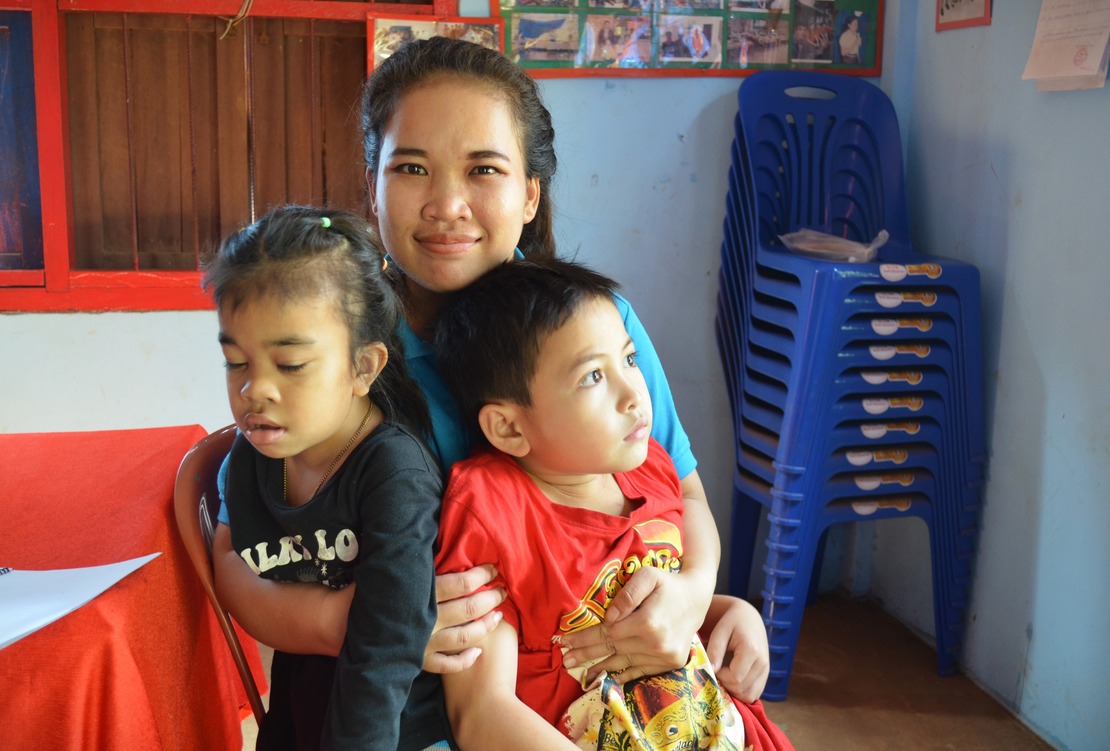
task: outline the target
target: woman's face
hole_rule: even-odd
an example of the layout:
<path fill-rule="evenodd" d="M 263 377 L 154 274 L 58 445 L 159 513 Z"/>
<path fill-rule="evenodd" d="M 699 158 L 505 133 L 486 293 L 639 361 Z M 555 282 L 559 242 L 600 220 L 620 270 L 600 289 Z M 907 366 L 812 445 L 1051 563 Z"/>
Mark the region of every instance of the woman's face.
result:
<path fill-rule="evenodd" d="M 436 294 L 464 288 L 494 266 L 512 258 L 524 225 L 535 217 L 540 193 L 538 178 L 528 178 L 519 135 L 508 103 L 487 85 L 447 75 L 422 85 L 403 97 L 384 131 L 378 170 L 368 176 L 372 213 L 386 250 L 407 275 L 408 282 Z"/>

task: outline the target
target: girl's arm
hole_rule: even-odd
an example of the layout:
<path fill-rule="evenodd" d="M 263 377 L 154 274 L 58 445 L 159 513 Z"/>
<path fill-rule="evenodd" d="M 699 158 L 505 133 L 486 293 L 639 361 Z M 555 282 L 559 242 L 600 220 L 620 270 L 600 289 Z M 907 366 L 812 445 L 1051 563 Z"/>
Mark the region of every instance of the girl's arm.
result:
<path fill-rule="evenodd" d="M 232 548 L 230 528 L 222 522 L 216 526 L 212 555 L 216 591 L 221 603 L 238 623 L 255 639 L 278 650 L 291 653 L 337 655 L 345 637 L 347 616 L 354 591 L 354 586 L 341 590 L 334 590 L 320 584 L 270 581 L 255 574 Z"/>
<path fill-rule="evenodd" d="M 316 584 L 282 583 L 265 580 L 255 574 L 231 548 L 230 531 L 221 512 L 221 523 L 217 527 L 212 552 L 217 593 L 223 605 L 250 635 L 268 645 L 289 653 L 336 655 L 346 637 L 348 610 L 355 590 L 353 585 L 341 590 L 333 590 Z M 487 565 L 461 572 L 436 577 L 437 621 L 425 651 L 424 669 L 438 674 L 466 670 L 480 654 L 476 647 L 499 622 L 501 614 L 494 609 L 504 600 L 504 591 L 498 588 L 475 592 L 494 579 L 497 570 Z M 316 619 L 284 623 L 281 616 L 290 612 L 317 613 Z M 222 500 L 225 491 L 228 460 L 226 456 L 219 470 L 218 484 Z"/>
<path fill-rule="evenodd" d="M 515 629 L 503 621 L 487 637 L 481 645 L 481 655 L 469 670 L 444 676 L 443 680 L 448 717 L 459 747 L 463 751 L 518 751 L 523 748 L 532 751 L 574 751 L 578 747 L 517 698 L 515 691 L 517 668 L 517 637 Z"/>
<path fill-rule="evenodd" d="M 216 590 L 222 604 L 251 636 L 267 645 L 285 652 L 336 656 L 346 636 L 349 605 L 357 588 L 355 584 L 338 591 L 315 583 L 274 582 L 257 576 L 231 548 L 229 527 L 222 523 L 217 526 L 213 547 Z M 497 588 L 474 592 L 494 579 L 497 570 L 484 564 L 462 572 L 436 576 L 437 619 L 434 631 L 425 650 L 424 669 L 434 673 L 459 672 L 471 666 L 480 652 L 477 646 L 501 620 L 501 613 L 495 609 L 504 599 L 504 590 Z M 289 612 L 316 613 L 316 618 L 286 619 Z"/>

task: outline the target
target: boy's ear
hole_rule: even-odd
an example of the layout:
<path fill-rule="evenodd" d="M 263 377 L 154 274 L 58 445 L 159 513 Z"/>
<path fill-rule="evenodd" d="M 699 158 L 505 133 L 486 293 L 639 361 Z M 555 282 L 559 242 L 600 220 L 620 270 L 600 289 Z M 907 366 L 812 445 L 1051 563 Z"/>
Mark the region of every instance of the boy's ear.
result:
<path fill-rule="evenodd" d="M 388 353 L 385 344 L 381 342 L 375 342 L 360 348 L 356 358 L 356 383 L 354 392 L 356 396 L 364 396 L 368 394 L 373 383 L 384 368 L 388 359 Z"/>
<path fill-rule="evenodd" d="M 529 453 L 530 447 L 527 439 L 521 431 L 519 423 L 520 414 L 517 405 L 507 402 L 494 402 L 485 405 L 480 409 L 478 417 L 479 425 L 486 438 L 495 449 L 520 459 Z"/>

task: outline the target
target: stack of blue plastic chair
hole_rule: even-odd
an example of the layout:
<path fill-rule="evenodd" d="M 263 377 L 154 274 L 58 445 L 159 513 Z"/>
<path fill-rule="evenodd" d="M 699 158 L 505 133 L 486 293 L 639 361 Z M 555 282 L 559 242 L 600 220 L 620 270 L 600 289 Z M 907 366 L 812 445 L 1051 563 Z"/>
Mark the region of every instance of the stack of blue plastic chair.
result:
<path fill-rule="evenodd" d="M 717 337 L 728 384 L 736 444 L 730 587 L 735 594 L 746 595 L 761 507 L 769 510 L 762 607 L 771 647 L 771 674 L 763 698 L 785 699 L 802 620 L 829 525 L 846 522 L 918 516 L 927 525 L 930 541 L 938 673 L 953 673 L 964 628 L 985 460 L 978 269 L 964 262 L 920 253 L 911 247 L 898 124 L 890 101 L 877 87 L 861 79 L 826 73 L 765 70 L 746 79 L 739 90 L 721 261 Z M 867 245 L 885 230 L 890 236 L 871 261 L 859 262 L 829 260 L 788 250 L 779 237 L 804 228 Z"/>

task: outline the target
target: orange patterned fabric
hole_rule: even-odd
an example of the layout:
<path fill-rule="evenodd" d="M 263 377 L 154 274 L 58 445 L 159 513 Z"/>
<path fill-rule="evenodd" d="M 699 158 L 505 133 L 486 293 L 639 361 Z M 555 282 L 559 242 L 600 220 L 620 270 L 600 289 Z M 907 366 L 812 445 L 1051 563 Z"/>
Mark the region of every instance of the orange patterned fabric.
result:
<path fill-rule="evenodd" d="M 55 569 L 99 565 L 159 552 L 163 553 L 84 606 L 0 651 L 0 727 L 4 727 L 4 749 L 134 749 L 195 751 L 241 748 L 240 708 L 248 702 L 225 641 L 179 539 L 172 509 L 174 479 L 182 456 L 206 432 L 199 426 L 136 430 L 0 435 L 0 565 L 21 569 Z M 243 642 L 261 689 L 265 682 L 257 649 L 250 639 Z"/>

